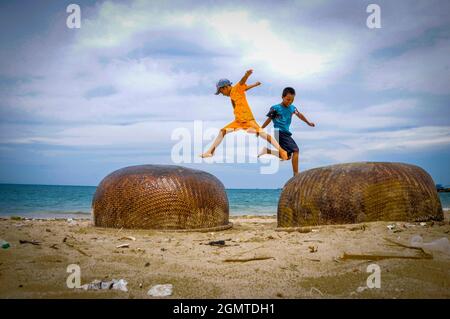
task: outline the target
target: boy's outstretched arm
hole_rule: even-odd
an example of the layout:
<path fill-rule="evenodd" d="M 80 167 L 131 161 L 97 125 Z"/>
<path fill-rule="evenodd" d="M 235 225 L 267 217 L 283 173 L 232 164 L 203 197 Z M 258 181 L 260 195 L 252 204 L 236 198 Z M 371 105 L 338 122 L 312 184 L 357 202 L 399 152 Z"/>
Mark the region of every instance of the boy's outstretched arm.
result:
<path fill-rule="evenodd" d="M 307 124 L 312 127 L 315 127 L 315 124 L 311 122 L 308 121 L 305 116 L 296 109 L 295 111 L 295 115 L 301 120 L 305 122 Z"/>
<path fill-rule="evenodd" d="M 257 86 L 261 85 L 261 81 L 260 83 L 259 81 L 255 83 L 247 86 L 246 91 L 251 89 Z"/>
<path fill-rule="evenodd" d="M 269 124 L 270 124 L 270 123 L 272 119 L 271 118 L 267 118 L 266 120 L 261 127 L 264 128 Z"/>
<path fill-rule="evenodd" d="M 239 84 L 244 85 L 251 74 L 252 74 L 253 70 L 251 69 L 247 71 L 246 72 L 245 74 L 239 82 Z"/>

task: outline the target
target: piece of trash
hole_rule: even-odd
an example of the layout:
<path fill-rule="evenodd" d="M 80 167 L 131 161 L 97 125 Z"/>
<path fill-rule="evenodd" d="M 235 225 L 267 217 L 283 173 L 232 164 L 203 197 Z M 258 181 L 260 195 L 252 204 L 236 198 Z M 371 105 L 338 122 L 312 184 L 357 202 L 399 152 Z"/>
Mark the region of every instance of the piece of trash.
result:
<path fill-rule="evenodd" d="M 118 240 L 127 240 L 136 241 L 136 238 L 131 236 L 125 236 L 123 237 L 122 237 Z"/>
<path fill-rule="evenodd" d="M 423 227 L 427 225 L 427 223 L 425 222 L 420 222 L 420 224 L 419 225 Z"/>
<path fill-rule="evenodd" d="M 280 232 L 286 232 L 290 233 L 293 232 L 308 233 L 313 231 L 310 227 L 288 227 L 286 228 L 279 228 L 275 229 L 275 231 Z M 319 230 L 314 230 L 314 231 L 318 231 Z"/>
<path fill-rule="evenodd" d="M 127 288 L 127 281 L 123 279 L 118 280 L 114 279 L 110 281 L 101 281 L 96 279 L 91 282 L 92 283 L 82 285 L 80 288 L 86 290 L 108 290 L 112 289 L 119 290 L 126 292 L 128 291 Z"/>
<path fill-rule="evenodd" d="M 246 258 L 238 259 L 228 258 L 230 259 L 225 259 L 224 262 L 244 262 L 255 261 L 262 260 L 275 259 L 274 257 L 268 256 L 262 256 L 260 257 Z"/>
<path fill-rule="evenodd" d="M 387 225 L 387 228 L 390 230 L 392 230 L 396 228 L 396 225 L 394 224 L 390 224 L 392 225 Z"/>
<path fill-rule="evenodd" d="M 356 292 L 361 293 L 367 289 L 369 288 L 367 287 L 361 286 L 357 288 Z"/>
<path fill-rule="evenodd" d="M 360 226 L 351 227 L 350 230 L 351 231 L 355 231 L 360 230 L 365 231 L 367 227 L 368 226 L 364 224 Z"/>
<path fill-rule="evenodd" d="M 316 246 L 310 246 L 308 247 L 310 251 L 310 253 L 314 253 L 318 251 L 318 247 Z"/>
<path fill-rule="evenodd" d="M 10 245 L 7 241 L 1 240 L 0 239 L 0 244 L 2 249 L 7 249 L 11 246 Z"/>
<path fill-rule="evenodd" d="M 324 295 L 320 290 L 314 287 L 311 287 L 310 292 L 311 297 L 313 294 L 313 292 L 315 292 L 321 295 L 322 296 Z"/>
<path fill-rule="evenodd" d="M 155 297 L 164 297 L 172 295 L 173 289 L 173 285 L 171 284 L 159 284 L 150 288 L 147 294 L 147 295 Z"/>
<path fill-rule="evenodd" d="M 441 238 L 427 243 L 423 242 L 423 238 L 419 235 L 415 235 L 410 239 L 411 246 L 415 247 L 419 247 L 426 250 L 431 251 L 438 251 L 446 253 L 450 253 L 450 243 L 448 239 L 449 238 L 443 237 Z"/>
<path fill-rule="evenodd" d="M 215 246 L 224 246 L 225 244 L 225 240 L 219 240 L 215 241 L 212 241 L 208 242 L 208 245 Z"/>
<path fill-rule="evenodd" d="M 114 283 L 114 281 L 102 281 L 101 283 L 101 287 L 100 285 L 101 289 L 102 289 L 106 290 L 111 289 Z"/>
<path fill-rule="evenodd" d="M 423 253 L 420 255 L 413 256 L 407 255 L 382 254 L 349 254 L 344 252 L 344 253 L 341 259 L 344 260 L 379 260 L 396 258 L 401 259 L 431 259 L 434 257 L 431 255 Z"/>
<path fill-rule="evenodd" d="M 126 292 L 128 291 L 127 286 L 128 282 L 126 280 L 122 279 L 118 280 L 118 281 L 113 279 L 113 284 L 112 289 L 119 290 Z"/>
<path fill-rule="evenodd" d="M 117 248 L 129 248 L 129 244 L 122 244 L 117 246 L 115 247 Z"/>
<path fill-rule="evenodd" d="M 36 241 L 23 240 L 19 240 L 19 243 L 22 244 L 29 244 L 36 245 L 40 245 L 40 242 Z"/>
<path fill-rule="evenodd" d="M 319 229 L 311 229 L 311 232 L 319 232 Z"/>
<path fill-rule="evenodd" d="M 342 262 L 338 259 L 340 258 L 334 257 L 333 260 L 334 262 L 338 263 Z"/>

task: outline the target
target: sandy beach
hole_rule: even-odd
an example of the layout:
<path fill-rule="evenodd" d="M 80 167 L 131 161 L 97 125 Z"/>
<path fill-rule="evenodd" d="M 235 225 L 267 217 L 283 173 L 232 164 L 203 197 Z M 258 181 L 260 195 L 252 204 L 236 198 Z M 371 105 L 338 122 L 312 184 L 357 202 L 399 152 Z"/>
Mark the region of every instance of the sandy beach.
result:
<path fill-rule="evenodd" d="M 450 298 L 450 254 L 437 251 L 421 251 L 407 247 L 412 236 L 421 235 L 426 243 L 450 235 L 449 211 L 445 215 L 445 221 L 432 223 L 376 222 L 361 224 L 324 226 L 296 231 L 280 231 L 276 229 L 276 217 L 242 216 L 230 218 L 234 225 L 232 229 L 215 233 L 187 232 L 169 232 L 146 230 L 107 229 L 93 227 L 90 220 L 13 220 L 4 218 L 0 220 L 0 238 L 9 242 L 11 246 L 0 251 L 0 298 L 154 298 L 147 295 L 149 288 L 157 284 L 173 284 L 173 294 L 168 298 Z M 95 280 L 126 279 L 128 291 L 69 289 L 66 284 L 67 268 L 69 264 L 78 264 L 81 270 L 81 283 L 85 284 Z M 367 266 L 375 262 L 381 268 L 381 288 L 368 289 L 366 283 L 368 275 Z M 353 255 L 398 256 L 374 261 L 365 259 L 357 260 L 342 258 L 344 254 Z M 226 245 L 214 246 L 209 242 L 224 240 Z M 116 248 L 127 243 L 128 247 Z"/>

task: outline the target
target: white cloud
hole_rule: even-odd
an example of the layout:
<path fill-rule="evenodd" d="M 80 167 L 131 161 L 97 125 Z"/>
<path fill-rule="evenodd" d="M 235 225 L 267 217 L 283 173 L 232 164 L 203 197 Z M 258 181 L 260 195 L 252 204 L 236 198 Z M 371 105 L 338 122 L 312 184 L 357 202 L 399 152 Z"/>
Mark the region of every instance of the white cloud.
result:
<path fill-rule="evenodd" d="M 450 94 L 450 61 L 449 57 L 450 49 L 450 40 L 443 40 L 431 46 L 417 48 L 406 52 L 393 58 L 380 61 L 375 61 L 371 63 L 366 71 L 366 80 L 369 88 L 375 90 L 384 90 L 388 89 L 405 90 L 414 93 L 424 92 L 438 94 Z"/>

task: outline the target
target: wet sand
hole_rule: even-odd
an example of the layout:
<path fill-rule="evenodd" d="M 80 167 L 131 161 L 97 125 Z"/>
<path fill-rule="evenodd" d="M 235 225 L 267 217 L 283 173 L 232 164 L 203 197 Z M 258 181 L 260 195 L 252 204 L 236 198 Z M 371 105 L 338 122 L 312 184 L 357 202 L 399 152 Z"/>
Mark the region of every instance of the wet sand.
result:
<path fill-rule="evenodd" d="M 191 232 L 185 233 L 142 230 L 108 229 L 92 227 L 90 220 L 77 220 L 71 223 L 66 220 L 0 220 L 0 238 L 9 242 L 12 247 L 0 250 L 0 298 L 152 298 L 146 294 L 150 287 L 157 284 L 173 284 L 173 295 L 167 298 L 450 298 L 450 253 L 431 251 L 432 259 L 418 259 L 348 260 L 342 259 L 343 254 L 369 254 L 425 257 L 420 251 L 393 244 L 389 239 L 408 246 L 412 235 L 421 235 L 425 242 L 450 236 L 449 211 L 444 221 L 431 223 L 421 227 L 420 223 L 390 222 L 376 222 L 361 224 L 323 226 L 291 232 L 276 231 L 276 217 L 242 216 L 229 218 L 235 224 L 232 229 L 219 232 Z M 81 285 L 96 280 L 125 279 L 128 283 L 128 292 L 116 290 L 97 290 L 69 289 L 66 284 L 67 268 L 71 264 L 79 264 L 81 271 Z M 381 288 L 368 289 L 366 283 L 368 275 L 367 266 L 374 263 L 379 264 L 381 271 Z M 210 246 L 209 241 L 225 240 L 225 246 Z M 19 244 L 19 240 L 38 241 L 38 245 L 27 243 Z M 129 244 L 129 248 L 115 248 L 122 244 Z M 122 239 L 127 236 L 133 236 L 136 240 Z M 396 224 L 395 228 L 391 230 L 386 226 Z"/>

